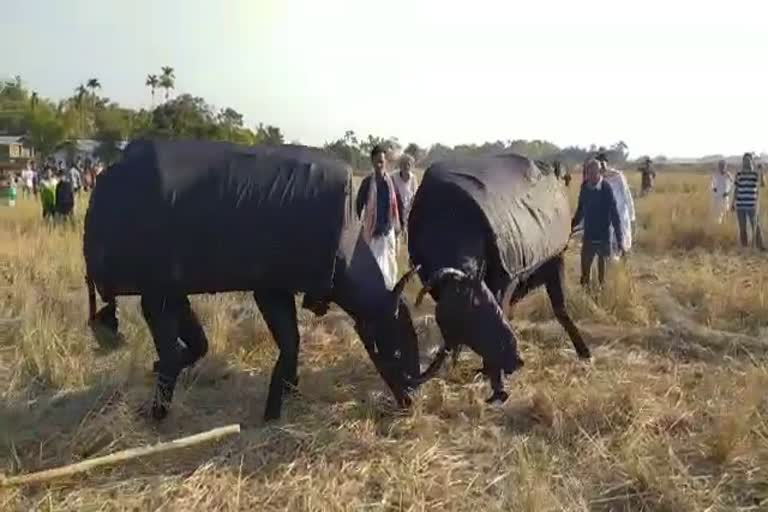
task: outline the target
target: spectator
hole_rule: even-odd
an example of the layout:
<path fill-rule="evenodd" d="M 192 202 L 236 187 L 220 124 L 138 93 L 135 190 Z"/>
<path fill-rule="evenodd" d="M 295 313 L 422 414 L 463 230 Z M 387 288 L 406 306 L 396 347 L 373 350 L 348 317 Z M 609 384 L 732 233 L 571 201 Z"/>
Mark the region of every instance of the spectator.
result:
<path fill-rule="evenodd" d="M 403 208 L 402 199 L 390 176 L 385 171 L 385 161 L 386 149 L 380 145 L 375 145 L 370 154 L 373 167 L 372 173 L 364 178 L 357 193 L 356 202 L 357 215 L 362 216 L 363 236 L 370 247 L 383 275 L 386 286 L 390 289 L 394 287 L 397 278 L 396 239 L 401 227 L 401 220 L 403 216 Z"/>
<path fill-rule="evenodd" d="M 623 233 L 614 195 L 610 185 L 603 178 L 601 172 L 601 164 L 595 159 L 590 159 L 585 164 L 585 172 L 586 178 L 581 187 L 577 208 L 572 221 L 572 230 L 583 221 L 584 229 L 581 256 L 581 282 L 582 286 L 588 287 L 591 280 L 591 268 L 596 256 L 598 261 L 598 279 L 601 287 L 604 283 L 606 259 L 610 254 L 610 227 L 613 227 L 620 252 L 623 256 Z"/>
<path fill-rule="evenodd" d="M 610 235 L 611 241 L 610 245 L 612 258 L 617 261 L 621 253 L 631 251 L 633 226 L 636 220 L 635 208 L 631 191 L 624 173 L 619 170 L 608 167 L 603 170 L 604 179 L 609 184 L 614 196 L 619 217 L 621 224 L 623 246 L 619 246 L 614 230 L 610 228 Z"/>
<path fill-rule="evenodd" d="M 759 174 L 755 168 L 752 153 L 744 153 L 742 161 L 742 168 L 736 173 L 733 208 L 736 212 L 739 226 L 740 242 L 744 248 L 750 244 L 746 225 L 749 224 L 752 232 L 752 244 L 761 250 L 765 250 L 759 220 L 759 186 L 761 181 Z"/>
<path fill-rule="evenodd" d="M 0 173 L 0 200 L 4 206 L 14 207 L 16 198 L 16 180 L 14 174 L 4 174 Z"/>
<path fill-rule="evenodd" d="M 61 172 L 55 191 L 55 208 L 57 216 L 64 219 L 72 219 L 75 202 L 74 195 L 74 187 L 71 179 L 71 175 L 65 172 Z"/>
<path fill-rule="evenodd" d="M 412 171 L 414 160 L 412 156 L 407 154 L 403 154 L 400 159 L 399 166 L 399 172 L 392 175 L 392 180 L 401 199 L 403 208 L 403 214 L 401 218 L 401 223 L 402 233 L 407 237 L 407 219 L 415 196 L 418 188 L 418 179 Z"/>
<path fill-rule="evenodd" d="M 39 191 L 42 207 L 43 219 L 53 218 L 56 212 L 56 193 L 57 181 L 54 177 L 53 172 L 53 168 L 47 166 L 43 173 L 43 178 L 39 183 Z"/>
<path fill-rule="evenodd" d="M 74 194 L 76 194 L 80 191 L 82 183 L 82 175 L 78 166 L 80 164 L 73 164 L 69 170 L 67 177 L 71 187 Z"/>
<path fill-rule="evenodd" d="M 641 191 L 640 196 L 642 197 L 648 194 L 653 188 L 653 182 L 656 176 L 655 172 L 652 168 L 652 161 L 647 156 L 643 164 L 640 168 L 641 174 Z"/>
<path fill-rule="evenodd" d="M 714 223 L 721 224 L 729 208 L 734 186 L 734 178 L 727 168 L 727 164 L 726 160 L 722 159 L 718 163 L 717 168 L 712 177 L 711 183 L 712 191 L 711 211 Z"/>
<path fill-rule="evenodd" d="M 570 170 L 568 166 L 566 166 L 563 174 L 563 178 L 562 178 L 567 189 L 568 188 L 569 188 L 572 177 Z"/>
<path fill-rule="evenodd" d="M 22 195 L 26 198 L 30 198 L 33 194 L 35 183 L 35 173 L 32 167 L 31 161 L 27 163 L 24 169 L 21 173 L 21 177 Z"/>

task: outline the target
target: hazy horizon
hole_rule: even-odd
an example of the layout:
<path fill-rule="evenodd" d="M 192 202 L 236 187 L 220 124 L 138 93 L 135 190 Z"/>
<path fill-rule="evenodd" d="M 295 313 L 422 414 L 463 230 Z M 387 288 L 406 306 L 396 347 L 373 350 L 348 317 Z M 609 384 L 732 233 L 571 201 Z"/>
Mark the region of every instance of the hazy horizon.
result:
<path fill-rule="evenodd" d="M 397 136 L 401 142 L 457 144 L 514 139 L 544 139 L 561 146 L 609 145 L 623 139 L 634 156 L 645 154 L 684 158 L 768 150 L 759 128 L 768 111 L 764 89 L 768 72 L 760 64 L 768 46 L 760 24 L 765 9 L 754 0 L 712 5 L 693 1 L 628 3 L 590 0 L 579 3 L 545 0 L 530 4 L 478 1 L 457 8 L 440 2 L 393 0 L 385 4 L 359 0 L 354 2 L 264 1 L 198 2 L 194 9 L 181 0 L 120 2 L 31 0 L 16 2 L 0 0 L 7 14 L 0 23 L 10 49 L 0 55 L 0 73 L 5 77 L 20 75 L 29 87 L 56 100 L 73 94 L 75 87 L 93 76 L 100 79 L 103 95 L 130 108 L 150 107 L 150 94 L 143 81 L 165 64 L 174 67 L 177 77 L 175 94 L 188 93 L 203 97 L 217 107 L 231 107 L 243 113 L 249 127 L 261 122 L 281 127 L 287 139 L 315 145 L 341 137 L 349 128 L 361 135 Z"/>

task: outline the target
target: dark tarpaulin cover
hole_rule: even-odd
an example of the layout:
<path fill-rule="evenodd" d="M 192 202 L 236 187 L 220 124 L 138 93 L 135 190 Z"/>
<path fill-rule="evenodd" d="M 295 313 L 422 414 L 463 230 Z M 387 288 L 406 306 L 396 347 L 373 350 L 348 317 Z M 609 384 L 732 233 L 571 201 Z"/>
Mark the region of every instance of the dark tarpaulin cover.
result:
<path fill-rule="evenodd" d="M 472 205 L 479 207 L 505 272 L 513 279 L 531 272 L 548 259 L 564 249 L 570 237 L 570 210 L 567 196 L 552 172 L 529 159 L 515 154 L 442 160 L 432 164 L 426 171 L 414 201 L 409 226 L 410 231 L 428 230 L 430 223 L 449 212 L 456 216 Z"/>
<path fill-rule="evenodd" d="M 244 291 L 274 285 L 284 289 L 324 294 L 331 289 L 335 257 L 345 222 L 353 215 L 351 170 L 344 162 L 319 149 L 293 145 L 244 147 L 228 143 L 192 140 L 180 141 L 142 141 L 132 142 L 125 150 L 121 161 L 104 171 L 98 178 L 85 219 L 84 250 L 88 273 L 99 288 L 118 295 L 133 294 L 150 286 L 171 286 L 186 293 Z"/>

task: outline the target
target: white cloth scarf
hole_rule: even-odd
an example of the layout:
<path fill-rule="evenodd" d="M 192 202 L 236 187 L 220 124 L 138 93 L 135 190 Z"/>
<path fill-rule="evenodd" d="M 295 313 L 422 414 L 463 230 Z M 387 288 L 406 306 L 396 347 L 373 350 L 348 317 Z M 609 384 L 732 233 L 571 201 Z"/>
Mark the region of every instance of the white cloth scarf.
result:
<path fill-rule="evenodd" d="M 713 221 L 718 224 L 721 224 L 728 211 L 730 204 L 734 186 L 734 179 L 730 172 L 726 172 L 722 173 L 718 170 L 713 174 L 711 182 L 712 190 L 711 212 Z"/>
<path fill-rule="evenodd" d="M 406 218 L 417 190 L 418 184 L 418 180 L 415 174 L 411 172 L 407 181 L 403 179 L 399 171 L 393 174 L 392 179 L 400 194 Z"/>
<path fill-rule="evenodd" d="M 633 240 L 632 235 L 632 224 L 636 219 L 636 214 L 632 194 L 625 176 L 621 171 L 614 169 L 608 169 L 605 173 L 604 178 L 611 188 L 615 199 L 622 231 L 622 236 L 623 250 L 628 251 L 631 249 Z M 614 231 L 612 225 L 610 229 L 611 235 L 611 247 L 614 254 L 618 252 L 618 248 Z"/>

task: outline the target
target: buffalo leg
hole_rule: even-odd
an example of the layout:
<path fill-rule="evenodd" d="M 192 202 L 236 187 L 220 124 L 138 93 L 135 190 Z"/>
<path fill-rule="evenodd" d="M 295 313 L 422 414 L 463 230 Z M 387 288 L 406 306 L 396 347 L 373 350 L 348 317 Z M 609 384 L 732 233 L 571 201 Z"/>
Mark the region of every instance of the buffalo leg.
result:
<path fill-rule="evenodd" d="M 152 336 L 158 357 L 154 367 L 156 378 L 155 394 L 153 400 L 151 413 L 155 419 L 160 420 L 166 417 L 173 398 L 173 394 L 178 376 L 182 368 L 183 358 L 179 350 L 178 338 L 179 330 L 178 313 L 179 299 L 167 297 L 163 295 L 143 294 L 141 298 L 141 309 Z"/>
<path fill-rule="evenodd" d="M 95 321 L 100 325 L 110 330 L 115 335 L 117 335 L 119 328 L 119 323 L 117 317 L 117 307 L 115 298 L 111 298 L 104 307 L 98 310 L 95 316 Z"/>
<path fill-rule="evenodd" d="M 181 364 L 184 368 L 192 366 L 199 360 L 207 354 L 209 342 L 204 330 L 187 297 L 184 297 L 181 301 L 177 317 L 178 323 L 178 337 L 186 344 L 186 349 L 183 353 Z"/>
<path fill-rule="evenodd" d="M 279 355 L 272 373 L 264 416 L 265 421 L 279 419 L 281 411 L 284 390 L 290 386 L 296 386 L 298 382 L 297 372 L 299 344 L 300 339 L 297 322 L 297 316 L 294 296 L 290 293 L 268 292 L 254 292 L 256 302 L 279 349 Z"/>
<path fill-rule="evenodd" d="M 110 350 L 117 348 L 125 341 L 119 331 L 119 322 L 117 316 L 117 308 L 116 299 L 113 297 L 107 300 L 107 304 L 96 312 L 90 326 L 92 332 L 97 342 L 102 348 Z"/>
<path fill-rule="evenodd" d="M 566 304 L 564 286 L 564 263 L 562 257 L 558 257 L 551 263 L 552 267 L 551 271 L 547 272 L 546 288 L 553 310 L 554 314 L 558 321 L 568 334 L 580 359 L 589 359 L 591 354 L 583 339 L 579 330 L 574 323 L 567 311 Z"/>
<path fill-rule="evenodd" d="M 484 371 L 486 375 L 490 380 L 493 393 L 486 401 L 486 403 L 491 403 L 498 402 L 503 403 L 507 400 L 509 395 L 504 389 L 501 369 L 497 367 L 492 368 L 485 368 Z"/>

